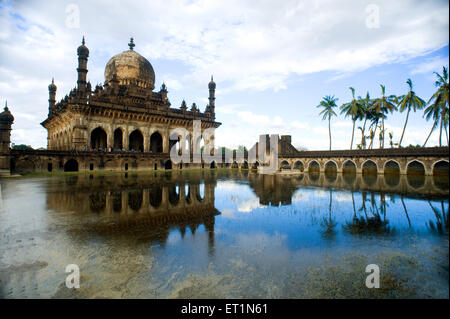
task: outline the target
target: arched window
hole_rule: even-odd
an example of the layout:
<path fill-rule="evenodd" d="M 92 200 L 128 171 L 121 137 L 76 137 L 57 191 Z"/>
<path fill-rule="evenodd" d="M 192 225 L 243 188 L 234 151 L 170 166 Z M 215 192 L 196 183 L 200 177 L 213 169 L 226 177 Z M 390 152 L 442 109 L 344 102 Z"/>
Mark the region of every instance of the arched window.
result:
<path fill-rule="evenodd" d="M 119 128 L 117 128 L 114 132 L 114 140 L 113 149 L 118 150 L 124 149 L 123 148 L 123 131 Z"/>
<path fill-rule="evenodd" d="M 157 133 L 159 132 L 155 132 L 151 135 L 150 140 L 150 151 L 153 153 L 162 153 L 163 151 L 163 140 L 161 134 Z"/>
<path fill-rule="evenodd" d="M 106 149 L 107 145 L 107 135 L 105 131 L 102 128 L 98 127 L 91 132 L 91 147 L 94 149 Z"/>
<path fill-rule="evenodd" d="M 143 137 L 142 133 L 138 130 L 134 130 L 130 135 L 129 138 L 129 150 L 143 152 Z"/>

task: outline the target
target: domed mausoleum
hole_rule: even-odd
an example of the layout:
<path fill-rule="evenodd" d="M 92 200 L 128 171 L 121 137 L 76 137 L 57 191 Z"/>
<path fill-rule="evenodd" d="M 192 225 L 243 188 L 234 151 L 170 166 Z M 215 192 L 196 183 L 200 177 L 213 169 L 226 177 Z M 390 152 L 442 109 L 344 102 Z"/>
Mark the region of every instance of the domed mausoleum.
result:
<path fill-rule="evenodd" d="M 194 120 L 202 120 L 202 129 L 219 127 L 220 123 L 215 121 L 215 84 L 212 79 L 208 85 L 209 95 L 209 103 L 202 113 L 194 102 L 189 109 L 184 100 L 178 108 L 172 108 L 169 100 L 167 86 L 163 83 L 159 91 L 155 91 L 155 72 L 150 62 L 143 56 L 134 50 L 135 44 L 132 37 L 128 45 L 129 49 L 112 57 L 105 67 L 105 82 L 94 86 L 87 80 L 89 51 L 83 36 L 82 45 L 77 48 L 78 60 L 78 74 L 77 85 L 57 103 L 56 98 L 57 87 L 53 79 L 49 87 L 49 102 L 48 117 L 41 123 L 48 131 L 48 149 L 58 151 L 76 151 L 117 153 L 130 152 L 144 154 L 161 154 L 168 160 L 171 146 L 178 141 L 170 141 L 169 135 L 173 128 L 185 128 L 192 134 Z M 145 165 L 157 168 L 165 163 L 156 161 Z M 121 166 L 125 163 L 115 164 Z"/>
<path fill-rule="evenodd" d="M 140 87 L 152 90 L 154 89 L 155 79 L 155 74 L 152 66 L 149 61 L 134 50 L 133 38 L 130 39 L 130 49 L 112 57 L 107 64 L 105 70 L 105 81 L 108 83 L 112 81 L 115 77 L 119 81 L 119 85 L 126 85 L 132 83 Z"/>

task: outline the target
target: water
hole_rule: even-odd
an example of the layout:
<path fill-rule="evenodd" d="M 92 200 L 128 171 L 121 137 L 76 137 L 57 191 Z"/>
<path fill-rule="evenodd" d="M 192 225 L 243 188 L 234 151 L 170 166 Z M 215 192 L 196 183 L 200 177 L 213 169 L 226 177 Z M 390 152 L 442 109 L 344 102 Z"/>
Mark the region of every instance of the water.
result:
<path fill-rule="evenodd" d="M 201 172 L 94 175 L 76 175 L 1 179 L 0 218 L 0 297 L 5 298 L 449 298 L 448 178 L 403 176 L 309 175 L 284 175 L 272 176 L 233 171 L 205 171 Z M 79 289 L 68 289 L 65 284 L 67 264 L 78 264 L 81 276 Z M 377 264 L 380 269 L 380 289 L 368 289 L 365 285 L 368 264 Z"/>

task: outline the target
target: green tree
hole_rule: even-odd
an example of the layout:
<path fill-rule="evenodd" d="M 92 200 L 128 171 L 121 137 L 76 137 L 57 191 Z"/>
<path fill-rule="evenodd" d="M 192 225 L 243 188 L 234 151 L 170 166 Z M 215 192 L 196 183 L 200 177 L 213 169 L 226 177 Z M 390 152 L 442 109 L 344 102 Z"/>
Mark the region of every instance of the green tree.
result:
<path fill-rule="evenodd" d="M 323 115 L 322 120 L 328 119 L 329 133 L 329 150 L 331 150 L 331 117 L 338 115 L 334 112 L 334 108 L 338 107 L 337 106 L 336 102 L 339 100 L 333 96 L 326 95 L 317 107 L 318 108 L 322 108 L 322 111 L 318 114 Z"/>
<path fill-rule="evenodd" d="M 440 121 L 439 146 L 442 146 L 442 133 L 443 125 L 447 133 L 447 127 L 448 121 L 445 119 L 448 118 L 449 108 L 449 88 L 448 69 L 445 67 L 443 67 L 443 73 L 441 76 L 438 72 L 434 72 L 437 78 L 435 85 L 438 89 L 432 96 L 428 102 L 429 106 L 425 110 L 424 115 L 428 121 L 432 117 L 434 121 L 432 128 L 424 144 L 425 145 L 434 129 Z M 448 133 L 447 135 L 447 145 L 448 143 Z"/>
<path fill-rule="evenodd" d="M 364 120 L 363 125 L 362 127 L 358 127 L 361 131 L 361 146 L 364 150 L 366 147 L 366 139 L 365 132 L 367 120 L 371 117 L 371 111 L 370 109 L 373 103 L 373 101 L 374 100 L 370 99 L 370 96 L 368 91 L 365 98 L 363 98 L 359 96 L 358 98 L 360 103 L 359 102 L 359 106 L 361 109 L 361 116 L 358 120 Z"/>
<path fill-rule="evenodd" d="M 407 110 L 406 118 L 401 137 L 399 143 L 398 147 L 400 148 L 404 135 L 408 120 L 411 109 L 415 112 L 418 110 L 423 108 L 426 104 L 426 102 L 418 96 L 417 96 L 413 90 L 413 85 L 411 79 L 409 79 L 405 82 L 409 85 L 409 92 L 405 95 L 399 97 L 398 107 L 400 112 Z"/>
<path fill-rule="evenodd" d="M 384 125 L 384 121 L 387 117 L 387 114 L 397 110 L 396 103 L 397 105 L 397 97 L 394 95 L 386 96 L 385 93 L 385 86 L 381 85 L 380 84 L 382 91 L 382 95 L 381 97 L 374 100 L 374 103 L 371 108 L 378 114 L 379 114 L 381 119 L 382 133 L 382 139 L 381 143 L 380 148 L 384 148 L 384 131 L 385 133 Z"/>
<path fill-rule="evenodd" d="M 29 145 L 21 144 L 17 145 L 13 144 L 11 148 L 17 150 L 33 150 L 33 148 Z"/>
<path fill-rule="evenodd" d="M 353 87 L 348 88 L 351 90 L 352 94 L 352 101 L 341 105 L 340 110 L 341 108 L 341 114 L 344 114 L 346 118 L 347 117 L 350 116 L 352 120 L 353 124 L 352 131 L 352 136 L 351 138 L 350 151 L 352 148 L 354 136 L 355 126 L 356 121 L 364 117 L 364 113 L 363 108 L 359 99 L 357 101 L 355 98 L 355 91 Z"/>

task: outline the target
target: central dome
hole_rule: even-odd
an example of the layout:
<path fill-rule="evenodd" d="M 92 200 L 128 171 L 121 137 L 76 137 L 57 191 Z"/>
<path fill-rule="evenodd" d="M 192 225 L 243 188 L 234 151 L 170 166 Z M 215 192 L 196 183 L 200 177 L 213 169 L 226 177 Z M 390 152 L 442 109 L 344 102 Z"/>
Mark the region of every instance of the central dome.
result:
<path fill-rule="evenodd" d="M 132 38 L 129 45 L 131 49 L 123 52 L 112 57 L 108 62 L 105 69 L 105 79 L 107 83 L 114 79 L 114 74 L 121 85 L 125 85 L 134 84 L 140 87 L 147 88 L 153 90 L 155 82 L 155 74 L 152 66 L 148 60 L 133 50 L 134 44 Z"/>

